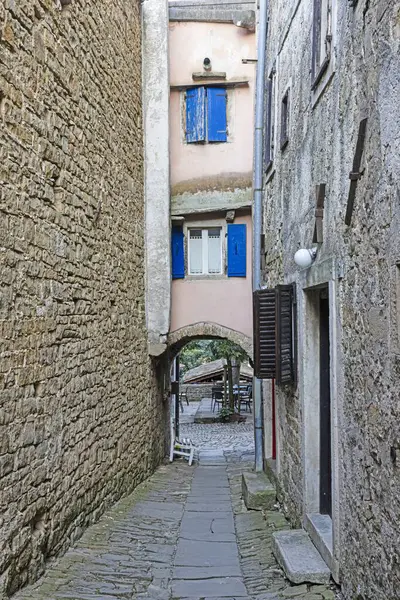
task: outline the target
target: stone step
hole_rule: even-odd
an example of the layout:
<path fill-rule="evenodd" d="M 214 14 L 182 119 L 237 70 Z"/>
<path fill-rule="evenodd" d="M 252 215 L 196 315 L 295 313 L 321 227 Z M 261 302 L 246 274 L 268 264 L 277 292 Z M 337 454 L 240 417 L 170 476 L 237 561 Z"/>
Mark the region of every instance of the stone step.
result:
<path fill-rule="evenodd" d="M 274 533 L 272 546 L 273 552 L 277 560 L 283 569 L 288 579 L 293 583 L 297 584 L 306 583 L 327 584 L 330 580 L 331 572 L 306 532 L 302 530 L 287 530 Z"/>
<path fill-rule="evenodd" d="M 333 542 L 332 527 L 332 521 L 330 515 L 314 514 L 307 514 L 305 520 L 304 526 L 312 541 L 325 562 L 332 571 Z"/>
<path fill-rule="evenodd" d="M 276 502 L 276 492 L 275 487 L 264 473 L 246 472 L 242 474 L 242 493 L 243 499 L 247 508 L 253 510 L 272 510 Z"/>

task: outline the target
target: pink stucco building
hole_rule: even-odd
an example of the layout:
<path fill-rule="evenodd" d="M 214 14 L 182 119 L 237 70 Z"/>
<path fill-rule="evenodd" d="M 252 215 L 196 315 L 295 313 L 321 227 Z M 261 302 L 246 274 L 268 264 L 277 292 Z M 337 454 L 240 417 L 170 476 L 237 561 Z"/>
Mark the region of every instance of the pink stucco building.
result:
<path fill-rule="evenodd" d="M 172 247 L 172 289 L 170 337 L 179 341 L 179 331 L 186 340 L 192 330 L 195 338 L 203 331 L 233 338 L 249 350 L 252 337 L 252 216 L 253 104 L 255 76 L 255 42 L 253 5 L 244 3 L 228 5 L 216 2 L 213 8 L 184 1 L 170 2 L 169 48 L 170 66 L 170 158 Z"/>

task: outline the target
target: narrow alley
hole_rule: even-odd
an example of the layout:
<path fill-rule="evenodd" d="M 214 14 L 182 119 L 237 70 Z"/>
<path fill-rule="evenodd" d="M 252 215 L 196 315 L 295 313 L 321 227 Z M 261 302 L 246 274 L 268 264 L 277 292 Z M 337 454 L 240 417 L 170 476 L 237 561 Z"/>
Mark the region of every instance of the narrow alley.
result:
<path fill-rule="evenodd" d="M 0 600 L 384 600 L 400 599 L 400 0 L 0 0 Z"/>
<path fill-rule="evenodd" d="M 299 600 L 334 600 L 335 592 L 332 586 L 305 584 L 293 587 L 288 581 L 274 559 L 271 548 L 273 532 L 289 528 L 287 521 L 279 511 L 247 511 L 242 500 L 242 472 L 252 468 L 252 455 L 232 452 L 224 457 L 223 452 L 210 450 L 200 454 L 200 463 L 190 468 L 185 461 L 159 467 L 157 472 L 131 494 L 118 503 L 84 533 L 78 544 L 48 568 L 46 575 L 36 584 L 16 595 L 14 600 L 134 600 L 235 599 L 274 600 L 292 598 Z"/>

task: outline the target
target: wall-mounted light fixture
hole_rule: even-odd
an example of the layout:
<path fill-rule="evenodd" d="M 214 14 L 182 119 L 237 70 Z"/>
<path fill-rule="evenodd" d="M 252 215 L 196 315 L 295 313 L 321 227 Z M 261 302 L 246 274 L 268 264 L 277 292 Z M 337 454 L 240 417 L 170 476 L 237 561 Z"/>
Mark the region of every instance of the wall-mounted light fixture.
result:
<path fill-rule="evenodd" d="M 206 57 L 203 61 L 203 67 L 205 71 L 211 71 L 211 69 L 212 67 L 210 58 Z"/>
<path fill-rule="evenodd" d="M 316 247 L 311 249 L 300 249 L 295 253 L 294 258 L 295 263 L 301 268 L 305 269 L 310 267 L 314 261 L 316 257 L 317 253 Z"/>

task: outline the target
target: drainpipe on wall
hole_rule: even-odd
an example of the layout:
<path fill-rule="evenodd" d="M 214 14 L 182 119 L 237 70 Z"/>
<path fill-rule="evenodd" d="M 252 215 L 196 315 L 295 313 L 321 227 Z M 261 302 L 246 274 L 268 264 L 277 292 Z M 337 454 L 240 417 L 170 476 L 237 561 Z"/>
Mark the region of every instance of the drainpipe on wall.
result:
<path fill-rule="evenodd" d="M 262 198 L 263 176 L 263 140 L 264 118 L 264 99 L 266 56 L 266 47 L 268 23 L 267 17 L 269 0 L 259 0 L 259 19 L 257 53 L 255 113 L 254 154 L 253 189 L 253 292 L 261 288 L 261 246 L 262 224 Z M 254 416 L 255 438 L 255 470 L 259 472 L 263 471 L 263 418 L 262 395 L 262 383 L 260 379 L 254 377 Z"/>

